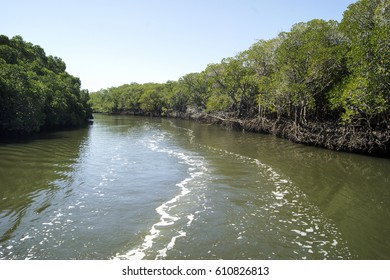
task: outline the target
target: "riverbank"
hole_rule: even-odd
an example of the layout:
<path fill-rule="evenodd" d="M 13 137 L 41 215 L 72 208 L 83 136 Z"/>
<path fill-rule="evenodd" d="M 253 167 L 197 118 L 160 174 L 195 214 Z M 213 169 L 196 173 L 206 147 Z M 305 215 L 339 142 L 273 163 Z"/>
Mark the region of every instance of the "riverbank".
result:
<path fill-rule="evenodd" d="M 225 119 L 213 116 L 211 117 L 217 120 L 213 123 L 217 123 L 246 131 L 270 134 L 280 138 L 286 139 L 296 143 L 320 147 L 332 150 L 358 153 L 384 157 L 390 157 L 389 148 L 390 150 L 390 130 L 381 131 L 368 129 L 364 127 L 349 125 L 341 125 L 330 122 L 315 122 L 299 123 L 286 119 L 274 120 L 263 117 L 243 120 L 239 119 Z"/>
<path fill-rule="evenodd" d="M 376 130 L 361 126 L 347 125 L 343 125 L 332 122 L 318 122 L 308 121 L 305 123 L 297 123 L 291 120 L 282 118 L 278 120 L 264 117 L 259 117 L 243 119 L 231 117 L 225 114 L 214 114 L 190 108 L 184 113 L 172 112 L 163 116 L 155 114 L 146 114 L 140 111 L 135 112 L 131 111 L 119 112 L 113 114 L 135 115 L 144 116 L 177 118 L 191 120 L 210 124 L 214 124 L 251 132 L 268 134 L 297 143 L 324 148 L 337 151 L 350 152 L 374 156 L 390 158 L 390 129 Z"/>
<path fill-rule="evenodd" d="M 265 133 L 297 143 L 313 146 L 321 147 L 332 150 L 358 153 L 384 157 L 390 157 L 389 149 L 390 147 L 390 130 L 385 130 L 381 131 L 368 129 L 368 128 L 350 125 L 340 125 L 330 122 L 317 122 L 297 123 L 293 121 L 285 119 L 276 120 L 272 120 L 265 118 L 257 118 L 244 120 L 236 119 L 222 119 L 217 116 L 217 123 L 230 126 L 252 132 Z"/>

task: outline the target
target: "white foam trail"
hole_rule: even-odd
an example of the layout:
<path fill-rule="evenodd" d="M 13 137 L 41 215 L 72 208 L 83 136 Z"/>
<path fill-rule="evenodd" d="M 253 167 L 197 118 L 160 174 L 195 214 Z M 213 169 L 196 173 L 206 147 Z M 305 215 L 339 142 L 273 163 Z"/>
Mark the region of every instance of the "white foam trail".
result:
<path fill-rule="evenodd" d="M 184 196 L 190 192 L 185 186 L 187 183 L 193 179 L 193 177 L 185 179 L 181 182 L 176 185 L 181 188 L 181 192 L 176 196 L 170 200 L 164 203 L 155 209 L 160 216 L 159 222 L 155 223 L 150 230 L 148 235 L 146 235 L 143 242 L 141 246 L 137 248 L 131 250 L 124 255 L 118 255 L 113 259 L 120 259 L 139 260 L 144 258 L 146 254 L 145 253 L 146 250 L 152 248 L 155 239 L 159 236 L 161 231 L 158 228 L 169 226 L 173 224 L 181 218 L 176 216 L 170 215 L 168 211 L 172 208 L 171 204 L 173 204 L 179 200 L 183 196 Z"/>
<path fill-rule="evenodd" d="M 169 243 L 166 247 L 166 248 L 159 250 L 159 252 L 157 256 L 156 255 L 156 259 L 161 259 L 166 257 L 167 255 L 167 251 L 172 250 L 174 246 L 177 238 L 181 237 L 185 237 L 186 236 L 186 232 L 182 231 L 178 231 L 179 235 L 172 237 L 171 241 Z"/>
<path fill-rule="evenodd" d="M 153 246 L 155 239 L 160 236 L 161 228 L 167 227 L 172 225 L 182 218 L 180 217 L 171 215 L 169 211 L 174 207 L 180 198 L 190 193 L 190 190 L 186 187 L 189 182 L 202 175 L 207 169 L 204 165 L 203 158 L 192 154 L 186 154 L 183 152 L 164 148 L 160 148 L 159 144 L 166 136 L 162 134 L 154 135 L 154 138 L 145 143 L 147 147 L 154 151 L 166 153 L 179 159 L 189 166 L 189 176 L 176 185 L 176 186 L 180 188 L 180 193 L 168 201 L 164 203 L 155 209 L 160 216 L 160 220 L 151 227 L 149 234 L 145 236 L 143 242 L 140 246 L 129 251 L 123 255 L 118 255 L 113 258 L 118 259 L 140 260 L 147 256 L 145 252 Z M 160 250 L 156 258 L 165 258 L 167 251 L 172 249 L 177 238 L 185 236 L 187 235 L 184 231 L 179 231 L 177 236 L 173 236 L 170 242 L 165 248 Z M 190 220 L 187 224 L 188 227 L 194 218 L 194 214 L 191 214 L 186 217 Z"/>
<path fill-rule="evenodd" d="M 284 176 L 276 171 L 270 166 L 257 159 L 238 154 L 222 149 L 216 148 L 209 146 L 202 146 L 222 156 L 229 156 L 235 159 L 239 159 L 246 163 L 257 165 L 263 177 L 267 179 L 274 186 L 274 190 L 271 190 L 271 194 L 273 195 L 274 201 L 262 207 L 261 210 L 267 213 L 272 213 L 276 214 L 280 212 L 280 208 L 285 207 L 284 211 L 288 211 L 292 212 L 292 216 L 296 217 L 289 220 L 278 220 L 286 228 L 292 225 L 296 228 L 290 228 L 290 231 L 295 233 L 296 235 L 290 242 L 295 245 L 299 245 L 301 251 L 310 254 L 314 251 L 307 248 L 309 242 L 323 242 L 327 244 L 328 252 L 322 248 L 316 252 L 322 254 L 325 259 L 329 257 L 334 258 L 351 258 L 352 254 L 349 250 L 347 242 L 343 240 L 340 232 L 335 224 L 324 216 L 319 208 L 308 200 L 303 192 L 295 186 L 293 182 Z M 321 240 L 322 238 L 326 239 L 331 237 L 334 238 L 332 242 Z M 309 257 L 309 254 L 303 258 Z M 294 251 L 297 255 L 299 252 Z"/>
<path fill-rule="evenodd" d="M 189 221 L 188 220 L 187 225 L 188 227 L 191 226 L 192 223 L 194 219 L 194 215 L 193 214 L 189 214 L 188 216 L 187 214 L 187 217 Z"/>

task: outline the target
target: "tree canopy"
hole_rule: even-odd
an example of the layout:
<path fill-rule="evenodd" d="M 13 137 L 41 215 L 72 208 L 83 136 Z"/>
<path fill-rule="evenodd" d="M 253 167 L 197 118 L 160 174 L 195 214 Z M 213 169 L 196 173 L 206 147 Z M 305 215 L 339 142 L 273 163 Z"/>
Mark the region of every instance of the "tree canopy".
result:
<path fill-rule="evenodd" d="M 50 128 L 68 126 L 77 126 L 82 124 L 93 115 L 89 103 L 89 92 L 81 89 L 81 80 L 67 73 L 65 64 L 60 58 L 46 55 L 44 50 L 39 46 L 23 41 L 23 37 L 17 36 L 10 39 L 6 36 L 0 34 L 0 135 L 21 135 L 39 131 L 43 128 Z"/>

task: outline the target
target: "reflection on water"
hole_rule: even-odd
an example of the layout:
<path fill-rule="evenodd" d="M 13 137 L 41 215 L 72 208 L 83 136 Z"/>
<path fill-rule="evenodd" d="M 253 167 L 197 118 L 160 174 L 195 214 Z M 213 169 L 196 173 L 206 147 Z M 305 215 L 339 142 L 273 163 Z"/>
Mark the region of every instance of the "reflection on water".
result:
<path fill-rule="evenodd" d="M 389 200 L 390 160 L 336 152 L 295 144 L 269 136 L 242 132 L 188 121 L 121 116 L 96 115 L 94 126 L 84 129 L 46 134 L 20 143 L 0 143 L 0 259 L 141 259 L 384 259 L 390 259 L 390 209 Z"/>
<path fill-rule="evenodd" d="M 87 135 L 87 129 L 85 129 L 48 134 L 44 134 L 39 138 L 31 139 L 17 144 L 5 143 L 0 143 L 0 176 L 1 180 L 0 185 L 0 220 L 1 224 L 0 231 L 0 242 L 4 242 L 12 237 L 13 233 L 19 226 L 22 220 L 27 216 L 33 216 L 38 215 L 50 206 L 53 197 L 58 190 L 63 189 L 71 178 L 73 167 L 76 164 L 85 139 Z"/>

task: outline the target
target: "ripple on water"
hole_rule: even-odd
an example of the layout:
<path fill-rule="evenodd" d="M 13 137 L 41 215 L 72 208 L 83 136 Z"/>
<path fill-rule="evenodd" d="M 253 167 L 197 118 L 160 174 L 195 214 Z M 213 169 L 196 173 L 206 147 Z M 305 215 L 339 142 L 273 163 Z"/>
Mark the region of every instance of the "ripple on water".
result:
<path fill-rule="evenodd" d="M 192 130 L 183 129 L 178 132 L 166 132 L 158 125 L 148 125 L 132 130 L 133 135 L 126 134 L 127 129 L 121 134 L 110 135 L 91 142 L 81 160 L 70 160 L 63 164 L 61 160 L 69 155 L 65 148 L 66 140 L 60 146 L 47 149 L 40 145 L 41 153 L 47 155 L 56 153 L 55 157 L 42 162 L 42 167 L 53 169 L 47 174 L 56 175 L 49 182 L 56 188 L 51 194 L 37 191 L 31 197 L 35 202 L 34 207 L 23 208 L 23 221 L 15 214 L 0 213 L 1 221 L 9 228 L 20 224 L 23 229 L 12 235 L 10 239 L 0 244 L 0 259 L 27 258 L 93 258 L 91 251 L 103 250 L 104 242 L 108 241 L 107 249 L 98 257 L 105 258 L 115 255 L 118 259 L 212 258 L 273 259 L 325 259 L 350 258 L 351 254 L 336 225 L 323 214 L 300 189 L 297 185 L 279 171 L 257 159 L 220 149 L 199 144 Z M 160 176 L 158 162 L 150 162 L 142 166 L 139 161 L 143 154 L 142 147 L 150 158 L 171 158 L 164 163 L 174 163 L 174 168 L 180 168 L 180 176 L 169 182 L 171 189 L 154 188 L 144 189 L 158 180 L 149 175 Z M 23 148 L 8 156 L 13 162 L 29 153 L 28 149 Z M 233 167 L 230 174 L 214 168 L 214 162 L 225 163 Z M 184 133 L 186 144 L 191 143 L 190 149 L 179 147 L 176 133 Z M 155 204 L 139 199 L 141 192 L 146 194 Z M 119 228 L 126 223 L 142 224 L 138 226 Z M 136 184 L 128 184 L 135 175 L 140 176 Z M 156 169 L 156 173 L 145 173 L 142 168 Z M 110 237 L 113 227 L 117 228 L 115 238 Z M 166 191 L 170 197 L 164 198 L 158 195 Z M 32 160 L 25 160 L 26 166 L 35 164 Z M 144 210 L 149 211 L 147 215 L 140 215 Z M 132 235 L 137 237 L 128 242 Z M 130 154 L 125 156 L 123 150 Z M 97 245 L 93 247 L 93 239 Z"/>
<path fill-rule="evenodd" d="M 144 238 L 142 244 L 134 248 L 123 254 L 117 254 L 113 259 L 139 259 L 150 258 L 161 259 L 167 257 L 167 252 L 173 249 L 177 239 L 186 236 L 186 230 L 192 223 L 199 212 L 187 212 L 191 210 L 179 206 L 187 204 L 185 197 L 191 193 L 190 185 L 194 185 L 202 186 L 202 178 L 207 170 L 205 163 L 204 158 L 194 153 L 188 151 L 184 151 L 178 147 L 167 145 L 167 137 L 169 140 L 169 134 L 165 133 L 156 133 L 149 139 L 143 142 L 146 147 L 153 151 L 160 153 L 164 153 L 171 157 L 176 158 L 180 164 L 186 165 L 188 176 L 175 185 L 178 187 L 179 193 L 171 199 L 158 206 L 155 210 L 159 217 L 159 221 L 153 224 L 149 232 Z M 177 211 L 178 207 L 182 210 Z"/>
<path fill-rule="evenodd" d="M 237 199 L 229 200 L 235 203 L 228 204 L 229 198 L 221 208 L 232 216 L 229 220 L 238 221 L 230 224 L 236 235 L 236 241 L 241 251 L 247 250 L 247 257 L 263 258 L 322 259 L 348 259 L 353 257 L 337 226 L 323 215 L 318 207 L 311 203 L 310 199 L 292 182 L 287 178 L 259 160 L 208 146 L 203 146 L 210 152 L 218 154 L 223 161 L 239 165 L 245 164 L 248 169 L 257 171 L 257 179 L 250 175 L 253 182 L 251 191 L 241 189 L 238 195 L 243 201 L 238 208 Z M 262 252 L 264 245 L 262 238 L 267 244 L 268 252 Z M 257 257 L 255 251 L 253 244 L 259 244 Z M 224 175 L 228 177 L 223 183 L 228 185 L 229 175 Z M 236 177 L 230 181 L 238 181 L 240 177 Z M 246 242 L 253 245 L 245 246 Z"/>

